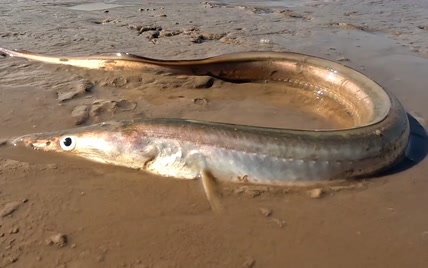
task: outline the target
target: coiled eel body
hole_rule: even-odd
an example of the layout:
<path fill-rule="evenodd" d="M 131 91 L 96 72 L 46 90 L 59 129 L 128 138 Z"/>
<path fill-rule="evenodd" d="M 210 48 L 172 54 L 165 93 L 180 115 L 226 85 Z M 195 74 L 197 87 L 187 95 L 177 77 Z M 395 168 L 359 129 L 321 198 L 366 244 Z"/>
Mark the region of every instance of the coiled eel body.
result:
<path fill-rule="evenodd" d="M 138 70 L 145 72 L 192 75 L 209 75 L 220 79 L 239 82 L 256 81 L 275 81 L 292 85 L 300 90 L 313 91 L 326 95 L 346 108 L 353 120 L 355 127 L 344 129 L 322 130 L 301 130 L 270 128 L 180 119 L 142 119 L 104 123 L 56 132 L 29 134 L 10 141 L 15 145 L 23 144 L 36 149 L 59 151 L 100 162 L 140 169 L 164 176 L 185 179 L 192 179 L 207 175 L 220 181 L 262 184 L 289 185 L 370 176 L 390 167 L 403 157 L 409 138 L 409 124 L 407 114 L 398 100 L 371 79 L 356 71 L 337 63 L 319 58 L 296 53 L 252 52 L 236 53 L 195 60 L 158 60 L 124 53 L 104 54 L 82 57 L 56 57 L 36 54 L 25 51 L 13 51 L 0 48 L 0 54 L 50 63 L 71 65 L 86 68 L 110 70 Z"/>

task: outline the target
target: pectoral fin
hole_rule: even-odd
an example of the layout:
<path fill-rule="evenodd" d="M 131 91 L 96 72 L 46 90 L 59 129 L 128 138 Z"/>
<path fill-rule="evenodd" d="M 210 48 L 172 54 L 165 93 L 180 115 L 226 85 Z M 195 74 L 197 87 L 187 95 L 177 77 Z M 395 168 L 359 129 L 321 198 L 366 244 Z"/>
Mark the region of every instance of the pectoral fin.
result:
<path fill-rule="evenodd" d="M 204 190 L 208 201 L 211 207 L 212 211 L 216 213 L 220 213 L 223 211 L 223 207 L 220 201 L 219 192 L 218 193 L 216 182 L 215 184 L 215 179 L 212 174 L 208 171 L 204 169 L 201 173 L 201 177 Z"/>

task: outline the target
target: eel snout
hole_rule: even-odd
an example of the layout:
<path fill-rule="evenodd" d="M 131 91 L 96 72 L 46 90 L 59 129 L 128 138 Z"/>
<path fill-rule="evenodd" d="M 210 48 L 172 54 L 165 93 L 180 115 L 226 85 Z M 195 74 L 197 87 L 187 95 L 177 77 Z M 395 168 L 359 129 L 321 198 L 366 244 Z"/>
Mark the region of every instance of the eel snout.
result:
<path fill-rule="evenodd" d="M 44 147 L 40 145 L 47 145 L 51 142 L 48 140 L 44 140 L 36 139 L 35 140 L 33 136 L 27 135 L 25 136 L 21 136 L 8 139 L 0 140 L 0 145 L 10 145 L 18 147 L 25 147 L 37 150 Z"/>

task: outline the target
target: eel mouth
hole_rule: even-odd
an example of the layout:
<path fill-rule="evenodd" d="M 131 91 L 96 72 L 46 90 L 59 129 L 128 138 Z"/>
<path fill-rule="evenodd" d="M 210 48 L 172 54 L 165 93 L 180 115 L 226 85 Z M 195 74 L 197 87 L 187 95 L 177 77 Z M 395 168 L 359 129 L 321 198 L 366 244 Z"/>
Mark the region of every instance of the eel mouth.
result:
<path fill-rule="evenodd" d="M 5 145 L 12 145 L 16 147 L 23 147 L 30 148 L 34 150 L 47 150 L 47 147 L 53 142 L 49 139 L 38 138 L 37 136 L 33 135 L 24 135 L 26 136 L 21 136 L 6 140 L 4 142 Z"/>

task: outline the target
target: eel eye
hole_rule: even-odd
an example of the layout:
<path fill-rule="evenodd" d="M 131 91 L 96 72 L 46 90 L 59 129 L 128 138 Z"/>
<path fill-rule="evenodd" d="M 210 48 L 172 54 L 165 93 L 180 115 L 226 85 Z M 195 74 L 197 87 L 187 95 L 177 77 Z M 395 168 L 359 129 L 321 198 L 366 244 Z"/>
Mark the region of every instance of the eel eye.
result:
<path fill-rule="evenodd" d="M 60 146 L 63 150 L 68 151 L 70 151 L 74 149 L 76 145 L 76 138 L 71 136 L 64 136 L 66 137 L 62 137 L 60 141 Z"/>

